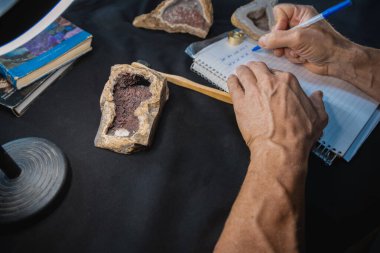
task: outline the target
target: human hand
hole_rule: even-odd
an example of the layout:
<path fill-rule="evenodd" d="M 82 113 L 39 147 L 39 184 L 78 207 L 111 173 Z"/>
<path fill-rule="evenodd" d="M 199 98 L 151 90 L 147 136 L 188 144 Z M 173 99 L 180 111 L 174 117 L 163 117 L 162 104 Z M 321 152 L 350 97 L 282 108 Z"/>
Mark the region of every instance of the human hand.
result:
<path fill-rule="evenodd" d="M 294 151 L 300 151 L 304 154 L 308 154 L 314 144 L 322 134 L 323 128 L 327 125 L 328 117 L 322 100 L 323 94 L 319 91 L 315 92 L 309 98 L 304 92 L 300 86 L 298 80 L 291 74 L 279 71 L 269 69 L 264 63 L 254 62 L 249 62 L 247 65 L 243 65 L 237 68 L 236 75 L 230 75 L 227 83 L 232 99 L 238 125 L 243 137 L 251 152 L 261 148 L 267 144 L 271 144 L 279 145 L 287 150 Z"/>
<path fill-rule="evenodd" d="M 335 71 L 340 64 L 340 60 L 347 50 L 353 43 L 344 37 L 339 33 L 325 20 L 319 22 L 309 27 L 291 30 L 287 30 L 313 17 L 319 13 L 311 6 L 288 4 L 280 4 L 274 7 L 274 15 L 276 20 L 276 24 L 273 28 L 271 33 L 263 36 L 259 39 L 259 44 L 262 48 L 274 50 L 274 54 L 279 57 L 284 55 L 292 62 L 296 64 L 301 64 L 311 71 L 317 74 L 328 75 L 335 75 Z"/>

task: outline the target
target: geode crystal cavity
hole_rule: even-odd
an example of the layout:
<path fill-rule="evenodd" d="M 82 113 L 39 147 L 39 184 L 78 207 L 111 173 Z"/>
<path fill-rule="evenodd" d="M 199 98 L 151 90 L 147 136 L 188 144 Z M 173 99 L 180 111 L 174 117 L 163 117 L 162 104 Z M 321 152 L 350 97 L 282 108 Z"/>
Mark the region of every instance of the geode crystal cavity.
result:
<path fill-rule="evenodd" d="M 232 16 L 231 20 L 233 25 L 241 30 L 248 35 L 251 39 L 257 40 L 263 35 L 269 32 L 271 28 L 275 23 L 273 12 L 273 8 L 276 3 L 277 5 L 277 0 L 255 0 L 248 4 L 241 7 L 236 10 Z"/>
<path fill-rule="evenodd" d="M 128 154 L 142 149 L 150 145 L 159 116 L 165 103 L 168 99 L 169 92 L 166 79 L 161 75 L 154 71 L 147 68 L 142 68 L 129 65 L 116 65 L 111 68 L 111 74 L 108 81 L 105 86 L 100 100 L 100 104 L 102 115 L 100 125 L 95 140 L 95 146 L 111 150 L 119 153 Z"/>
<path fill-rule="evenodd" d="M 202 38 L 206 37 L 213 22 L 213 10 L 211 0 L 165 0 L 154 10 L 150 13 L 139 16 L 134 19 L 133 24 L 136 27 L 158 30 L 163 30 L 170 33 L 188 33 Z"/>

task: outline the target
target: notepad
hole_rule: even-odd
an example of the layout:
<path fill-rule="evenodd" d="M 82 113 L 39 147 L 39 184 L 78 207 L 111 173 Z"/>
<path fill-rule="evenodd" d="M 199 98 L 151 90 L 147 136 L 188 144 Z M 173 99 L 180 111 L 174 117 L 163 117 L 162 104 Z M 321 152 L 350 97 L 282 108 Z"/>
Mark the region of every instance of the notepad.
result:
<path fill-rule="evenodd" d="M 339 79 L 331 77 L 317 75 L 312 73 L 300 65 L 292 64 L 285 57 L 279 58 L 274 56 L 271 52 L 263 50 L 254 53 L 250 50 L 256 45 L 253 41 L 246 39 L 243 43 L 238 46 L 232 46 L 228 44 L 227 37 L 208 46 L 196 54 L 191 69 L 221 89 L 228 91 L 226 82 L 229 75 L 234 73 L 237 67 L 250 61 L 258 61 L 265 62 L 270 68 L 289 72 L 295 75 L 299 81 L 305 93 L 309 95 L 317 90 L 322 90 L 324 94 L 324 101 L 327 112 L 329 116 L 329 122 L 327 126 L 324 130 L 323 135 L 314 149 L 314 153 L 324 160 L 330 166 L 336 157 L 343 157 L 346 161 L 350 161 L 359 149 L 371 132 L 380 121 L 380 113 L 377 102 L 349 83 Z"/>

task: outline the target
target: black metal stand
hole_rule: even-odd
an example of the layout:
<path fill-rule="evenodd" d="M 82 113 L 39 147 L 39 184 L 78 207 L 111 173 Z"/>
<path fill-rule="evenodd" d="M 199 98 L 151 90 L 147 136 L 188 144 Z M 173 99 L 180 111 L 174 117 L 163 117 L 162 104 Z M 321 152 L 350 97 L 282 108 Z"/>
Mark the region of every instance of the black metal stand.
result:
<path fill-rule="evenodd" d="M 68 164 L 62 151 L 54 144 L 44 139 L 38 138 L 25 138 L 10 142 L 0 147 L 0 224 L 16 222 L 26 219 L 36 214 L 41 211 L 52 202 L 62 189 L 66 179 L 68 171 Z"/>
<path fill-rule="evenodd" d="M 4 149 L 1 145 L 0 147 L 0 168 L 9 179 L 13 179 L 18 177 L 21 173 L 21 169 L 18 166 Z"/>

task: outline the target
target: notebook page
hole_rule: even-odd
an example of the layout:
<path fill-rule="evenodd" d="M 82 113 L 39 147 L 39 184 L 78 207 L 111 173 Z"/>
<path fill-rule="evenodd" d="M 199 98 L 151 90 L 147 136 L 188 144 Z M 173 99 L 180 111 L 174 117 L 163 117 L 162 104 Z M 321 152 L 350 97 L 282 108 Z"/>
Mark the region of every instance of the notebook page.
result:
<path fill-rule="evenodd" d="M 345 161 L 350 161 L 358 151 L 364 142 L 369 136 L 378 124 L 380 121 L 380 109 L 377 109 L 371 117 L 364 128 L 353 143 L 344 156 Z"/>
<path fill-rule="evenodd" d="M 238 46 L 233 46 L 229 45 L 226 38 L 207 47 L 197 54 L 192 68 L 221 88 L 227 91 L 226 81 L 229 75 L 234 73 L 237 66 L 244 64 L 250 61 L 260 61 L 264 62 L 271 68 L 293 73 L 298 79 L 306 94 L 310 95 L 313 91 L 320 90 L 324 91 L 324 100 L 327 112 L 329 116 L 329 123 L 325 130 L 320 142 L 325 145 L 330 149 L 342 156 L 346 153 L 373 114 L 378 106 L 378 103 L 353 86 L 342 80 L 330 77 L 316 75 L 310 72 L 301 66 L 293 64 L 284 58 L 279 58 L 274 56 L 269 52 L 262 50 L 255 54 L 250 50 L 256 45 L 248 39 Z"/>

